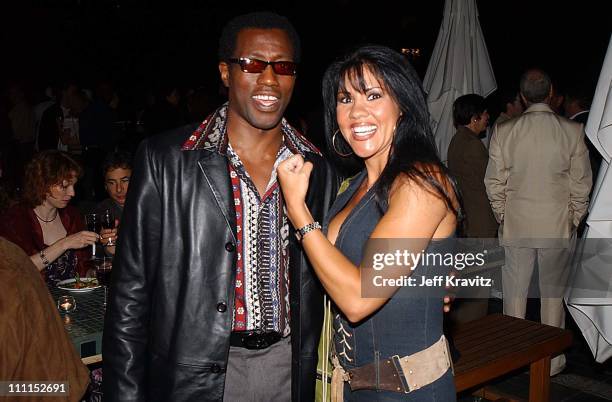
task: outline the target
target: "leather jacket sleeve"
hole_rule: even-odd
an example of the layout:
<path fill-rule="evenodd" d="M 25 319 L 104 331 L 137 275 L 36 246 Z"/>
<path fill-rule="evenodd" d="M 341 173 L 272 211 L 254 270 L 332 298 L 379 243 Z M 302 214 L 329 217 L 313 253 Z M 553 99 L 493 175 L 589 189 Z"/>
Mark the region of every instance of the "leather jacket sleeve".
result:
<path fill-rule="evenodd" d="M 156 172 L 159 168 L 146 140 L 139 147 L 135 160 L 134 172 L 131 179 L 129 192 L 121 225 L 112 278 L 112 291 L 109 297 L 103 337 L 104 363 L 104 395 L 106 401 L 144 401 L 146 397 L 146 358 L 148 343 L 148 322 L 151 299 L 150 285 L 153 281 L 155 264 L 160 246 L 161 208 L 160 185 Z"/>

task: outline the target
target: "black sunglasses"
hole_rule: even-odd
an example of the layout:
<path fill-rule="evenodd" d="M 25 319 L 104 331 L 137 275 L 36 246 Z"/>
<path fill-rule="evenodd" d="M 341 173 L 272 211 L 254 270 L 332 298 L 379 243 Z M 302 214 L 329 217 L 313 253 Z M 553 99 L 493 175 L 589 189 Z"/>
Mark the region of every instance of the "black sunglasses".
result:
<path fill-rule="evenodd" d="M 231 58 L 227 60 L 231 63 L 239 64 L 242 71 L 246 73 L 262 73 L 268 65 L 272 66 L 274 72 L 279 75 L 289 75 L 294 76 L 297 72 L 297 63 L 289 61 L 266 61 L 258 59 L 248 58 Z"/>

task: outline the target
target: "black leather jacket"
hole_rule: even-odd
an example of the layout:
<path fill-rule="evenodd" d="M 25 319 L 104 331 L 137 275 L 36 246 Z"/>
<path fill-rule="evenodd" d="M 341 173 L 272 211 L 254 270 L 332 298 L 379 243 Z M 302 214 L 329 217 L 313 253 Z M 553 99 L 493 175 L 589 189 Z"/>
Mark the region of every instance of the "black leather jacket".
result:
<path fill-rule="evenodd" d="M 226 157 L 208 150 L 181 151 L 181 146 L 194 130 L 192 126 L 146 140 L 139 147 L 122 220 L 104 331 L 103 348 L 105 401 L 222 401 L 234 299 L 236 226 L 232 193 Z M 322 320 L 322 290 L 295 237 L 290 233 L 290 285 L 292 357 L 292 401 L 313 401 L 318 343 Z M 321 222 L 335 196 L 338 182 L 331 165 L 316 153 L 306 156 L 315 164 L 306 201 L 315 219 Z"/>

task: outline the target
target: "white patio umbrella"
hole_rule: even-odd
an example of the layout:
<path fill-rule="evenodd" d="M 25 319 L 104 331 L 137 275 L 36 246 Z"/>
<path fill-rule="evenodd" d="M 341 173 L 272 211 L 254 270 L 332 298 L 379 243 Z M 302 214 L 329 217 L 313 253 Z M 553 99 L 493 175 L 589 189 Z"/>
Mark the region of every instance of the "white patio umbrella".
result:
<path fill-rule="evenodd" d="M 433 120 L 436 143 L 442 160 L 446 161 L 447 149 L 451 139 L 455 132 L 452 121 L 452 105 L 457 97 L 471 93 L 475 93 L 485 97 L 492 93 L 497 88 L 495 79 L 483 36 L 478 19 L 478 13 L 475 0 L 446 0 L 443 19 L 434 50 L 428 66 L 424 80 L 424 88 L 428 95 L 427 100 L 430 112 Z"/>
<path fill-rule="evenodd" d="M 599 79 L 585 130 L 588 138 L 602 155 L 603 160 L 595 186 L 587 220 L 586 247 L 593 251 L 582 258 L 576 269 L 575 275 L 567 294 L 566 301 L 569 310 L 584 336 L 597 362 L 603 362 L 612 356 L 612 266 L 611 262 L 612 250 L 612 169 L 610 165 L 612 153 L 612 40 L 611 38 Z M 607 239 L 604 241 L 598 241 L 593 239 Z"/>

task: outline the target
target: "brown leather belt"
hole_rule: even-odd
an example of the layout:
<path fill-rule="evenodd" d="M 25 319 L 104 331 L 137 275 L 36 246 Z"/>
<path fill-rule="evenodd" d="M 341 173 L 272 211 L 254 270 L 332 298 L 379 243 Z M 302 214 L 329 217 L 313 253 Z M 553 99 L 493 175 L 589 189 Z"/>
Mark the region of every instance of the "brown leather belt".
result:
<path fill-rule="evenodd" d="M 407 393 L 425 386 L 441 377 L 452 366 L 446 340 L 443 335 L 436 343 L 425 349 L 408 356 L 400 357 L 396 355 L 382 361 L 378 365 L 378 375 L 376 371 L 376 365 L 372 363 L 356 368 L 347 370 L 350 378 L 349 383 L 352 390 L 367 389 L 377 389 L 398 392 Z"/>
<path fill-rule="evenodd" d="M 408 356 L 400 357 L 396 355 L 377 363 L 370 363 L 359 367 L 346 370 L 341 370 L 335 374 L 341 376 L 343 380 L 348 381 L 352 391 L 367 389 L 372 390 L 383 390 L 402 393 L 408 393 L 430 384 L 444 375 L 452 367 L 452 363 L 446 339 L 443 335 L 436 343 L 425 349 Z M 331 399 L 341 400 L 341 389 L 338 389 L 338 397 Z M 341 386 L 338 384 L 332 389 Z M 332 390 L 332 395 L 336 394 Z"/>
<path fill-rule="evenodd" d="M 280 333 L 276 332 L 237 331 L 233 331 L 230 336 L 230 346 L 246 348 L 247 349 L 264 349 L 278 342 L 282 337 Z"/>

